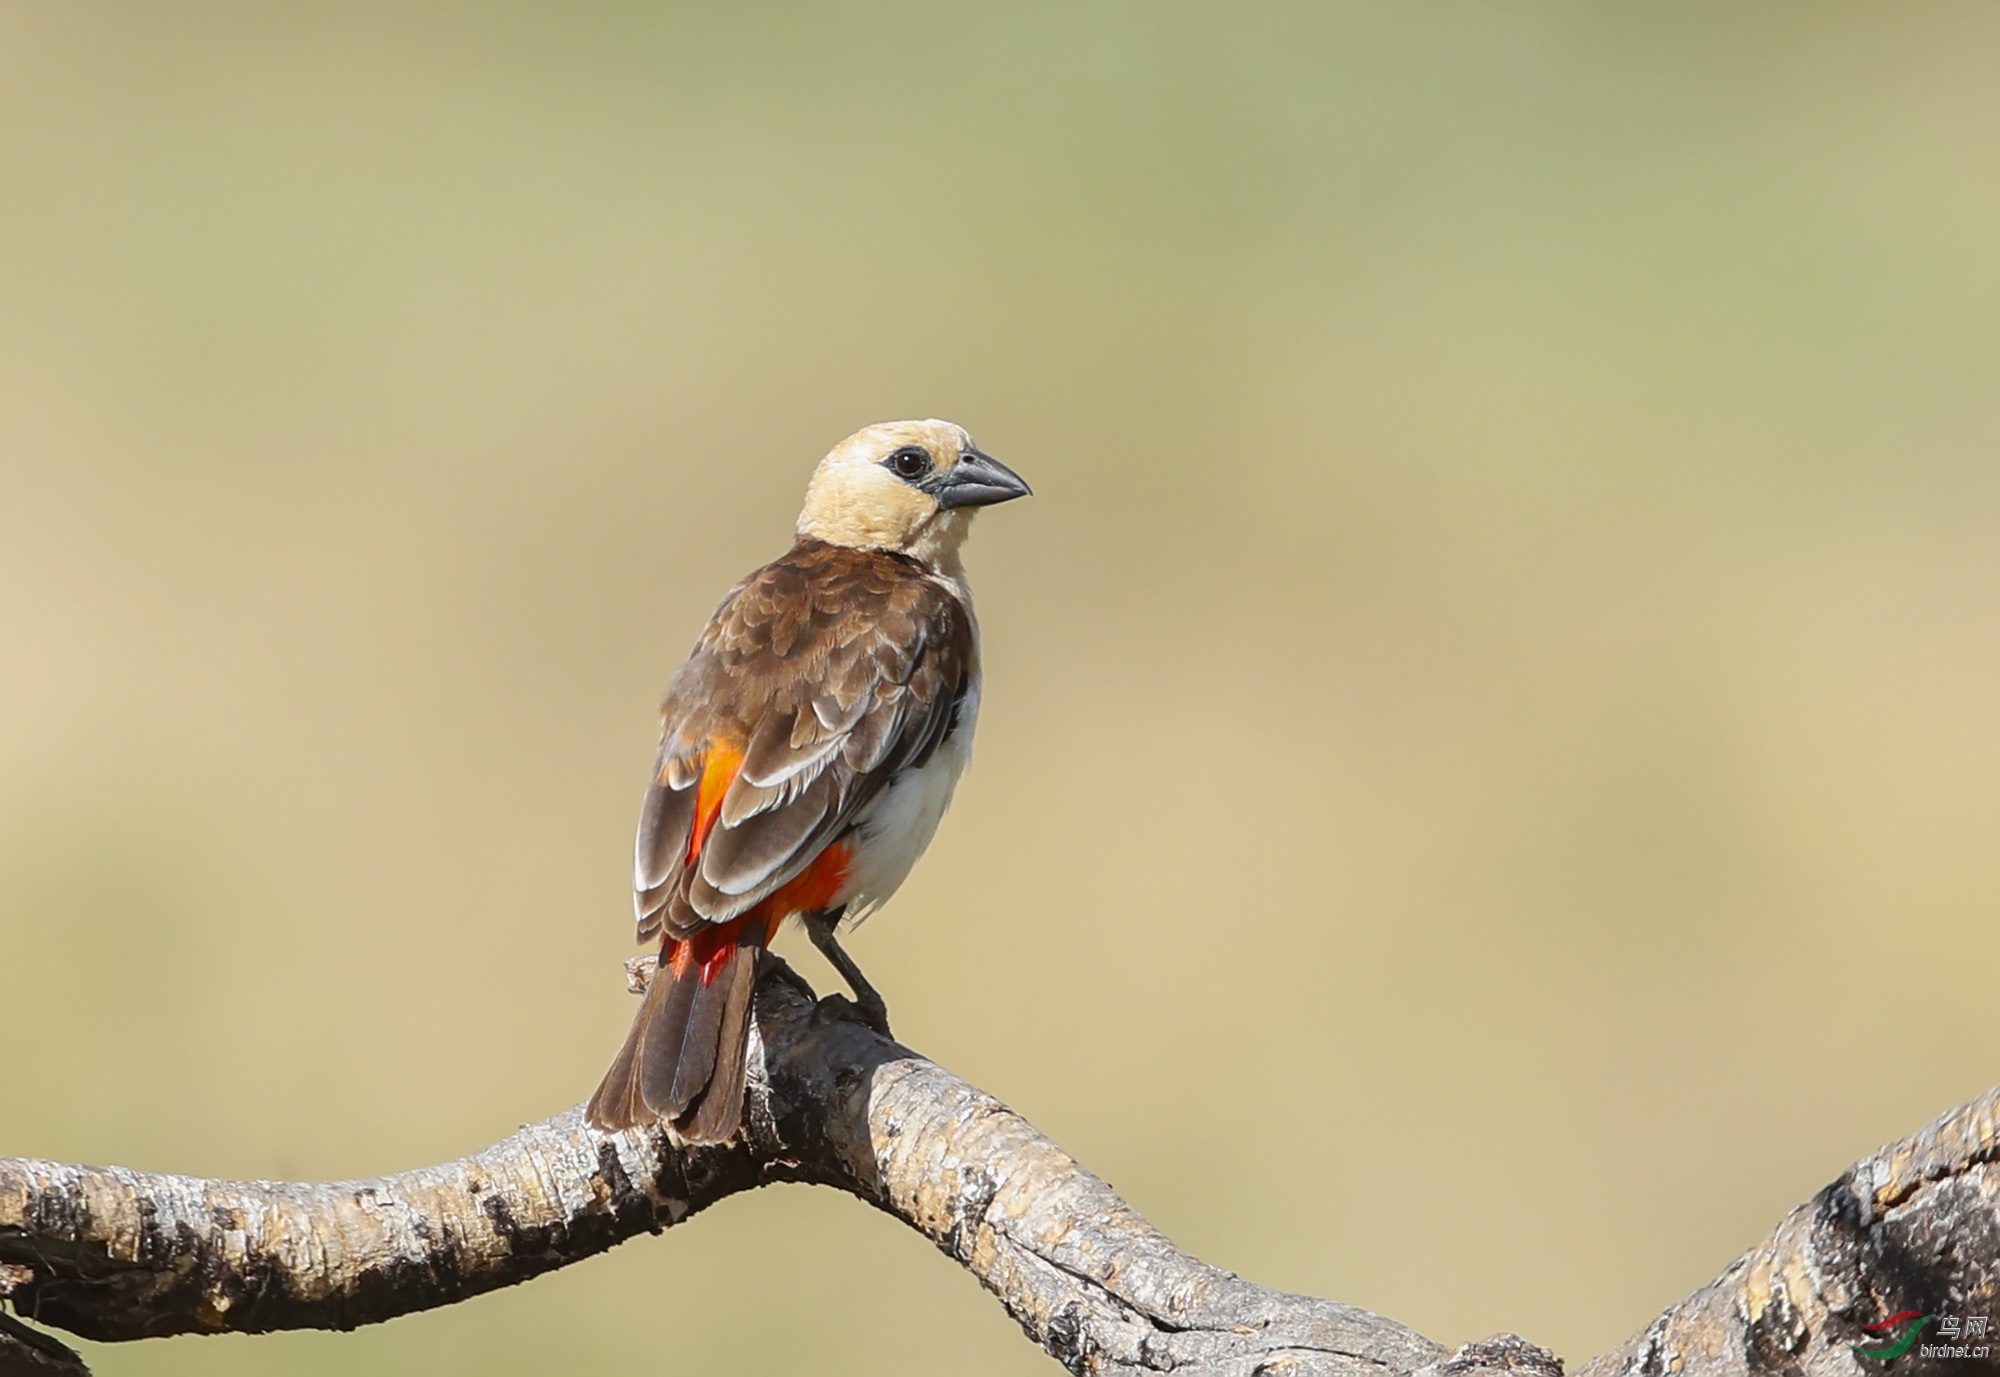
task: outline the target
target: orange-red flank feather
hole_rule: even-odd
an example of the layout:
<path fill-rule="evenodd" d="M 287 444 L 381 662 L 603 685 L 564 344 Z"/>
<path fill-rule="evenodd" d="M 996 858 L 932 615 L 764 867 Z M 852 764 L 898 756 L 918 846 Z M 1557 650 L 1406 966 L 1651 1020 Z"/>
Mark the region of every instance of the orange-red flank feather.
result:
<path fill-rule="evenodd" d="M 692 966 L 699 966 L 702 986 L 709 986 L 725 967 L 743 932 L 762 923 L 767 945 L 787 916 L 831 908 L 843 889 L 852 857 L 850 849 L 842 842 L 827 846 L 806 868 L 739 918 L 723 923 L 709 925 L 689 939 L 664 938 L 663 959 L 678 979 Z M 727 742 L 714 742 L 705 752 L 686 864 L 695 865 L 721 811 L 723 801 L 743 762 L 742 750 Z"/>

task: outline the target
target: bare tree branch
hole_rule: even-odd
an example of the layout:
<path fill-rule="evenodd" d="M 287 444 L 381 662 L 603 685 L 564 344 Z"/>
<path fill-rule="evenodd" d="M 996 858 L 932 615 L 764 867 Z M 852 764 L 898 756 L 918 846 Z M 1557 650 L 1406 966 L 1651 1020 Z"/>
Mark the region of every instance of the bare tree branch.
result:
<path fill-rule="evenodd" d="M 1161 1370 L 1316 1374 L 1405 1373 L 1443 1357 L 1440 1347 L 1392 1321 L 1337 1303 L 1267 1291 L 1182 1254 L 1103 1183 L 998 1101 L 864 1026 L 812 1003 L 792 978 L 765 979 L 759 992 L 748 1142 L 725 1149 L 680 1149 L 657 1130 L 603 1136 L 571 1110 L 462 1161 L 368 1181 L 299 1185 L 227 1182 L 20 1160 L 0 1160 L 0 1263 L 14 1264 L 11 1300 L 21 1314 L 96 1340 L 195 1332 L 345 1329 L 459 1301 L 597 1254 L 636 1234 L 667 1228 L 726 1196 L 777 1180 L 818 1182 L 851 1192 L 912 1225 L 991 1289 L 1033 1340 L 1073 1370 L 1110 1373 Z"/>
<path fill-rule="evenodd" d="M 1907 1311 L 1934 1316 L 1982 1317 L 2000 1321 L 2000 1087 L 1855 1165 L 1705 1288 L 1673 1307 L 1622 1346 L 1592 1361 L 1579 1377 L 1643 1377 L 1665 1372 L 1690 1377 L 1729 1373 L 1847 1374 L 1861 1370 L 1849 1345 L 1879 1345 L 1862 1327 Z M 1899 1372 L 1923 1371 L 1921 1350 L 1897 1367 Z M 2000 1354 L 2000 1337 L 1988 1329 L 1987 1344 Z"/>
<path fill-rule="evenodd" d="M 809 1181 L 841 1188 L 905 1221 L 978 1278 L 1042 1348 L 1074 1372 L 1397 1377 L 1561 1377 L 1555 1356 L 1509 1334 L 1465 1346 L 1454 1355 L 1396 1322 L 1339 1303 L 1261 1289 L 1178 1251 L 1102 1182 L 994 1098 L 842 1014 L 838 997 L 815 1004 L 799 979 L 773 957 L 758 996 L 746 1141 L 727 1148 L 683 1149 L 658 1131 L 597 1134 L 574 1109 L 458 1162 L 367 1181 L 313 1184 L 238 1183 L 21 1160 L 0 1160 L 0 1292 L 25 1317 L 101 1341 L 193 1332 L 345 1329 L 459 1301 L 595 1255 L 639 1233 L 661 1231 L 726 1196 L 773 1181 Z M 1863 1326 L 1899 1311 L 1991 1315 L 2000 1265 L 2000 1090 L 1853 1168 L 1714 1282 L 1585 1370 L 1583 1377 L 1650 1377 L 1663 1373 L 1851 1373 Z M 81 1377 L 83 1364 L 59 1343 L 0 1316 L 0 1377 Z"/>
<path fill-rule="evenodd" d="M 89 1377 L 88 1369 L 76 1353 L 49 1336 L 39 1333 L 0 1311 L 0 1377 Z"/>

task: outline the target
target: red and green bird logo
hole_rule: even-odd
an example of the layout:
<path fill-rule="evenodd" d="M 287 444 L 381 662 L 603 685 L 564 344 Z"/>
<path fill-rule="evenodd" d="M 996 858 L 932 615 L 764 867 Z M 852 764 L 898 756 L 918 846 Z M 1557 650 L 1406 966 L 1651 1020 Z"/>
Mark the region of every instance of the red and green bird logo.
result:
<path fill-rule="evenodd" d="M 1936 1319 L 1935 1315 L 1906 1310 L 1863 1328 L 1865 1333 L 1877 1336 L 1874 1345 L 1850 1344 L 1851 1350 L 1860 1356 L 1887 1362 L 1902 1356 L 1914 1345 L 1924 1329 Z"/>

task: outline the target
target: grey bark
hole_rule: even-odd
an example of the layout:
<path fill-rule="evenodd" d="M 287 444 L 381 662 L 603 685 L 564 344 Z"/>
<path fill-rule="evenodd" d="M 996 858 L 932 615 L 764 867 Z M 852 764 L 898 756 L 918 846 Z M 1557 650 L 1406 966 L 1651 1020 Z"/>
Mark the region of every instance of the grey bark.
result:
<path fill-rule="evenodd" d="M 1856 1358 L 1850 1345 L 1880 1343 L 1862 1327 L 1906 1311 L 1935 1316 L 1983 1317 L 2000 1324 L 2000 1117 L 1999 1087 L 1858 1163 L 1786 1218 L 1773 1232 L 1713 1282 L 1663 1313 L 1650 1327 L 1586 1365 L 1579 1377 L 1649 1377 L 1653 1374 L 1783 1373 L 1811 1377 L 1883 1370 L 1881 1362 Z M 2000 1359 L 1926 1358 L 1920 1345 L 1893 1362 L 1896 1376 L 2000 1367 Z M 1989 1328 L 1989 1348 L 2000 1355 L 2000 1337 Z"/>
<path fill-rule="evenodd" d="M 223 1181 L 0 1158 L 0 1294 L 25 1318 L 101 1341 L 197 1332 L 345 1329 L 455 1302 L 589 1257 L 640 1233 L 658 1232 L 735 1193 L 777 1180 L 841 1188 L 917 1229 L 991 1291 L 1032 1340 L 1074 1373 L 1172 1372 L 1223 1377 L 1561 1375 L 1555 1356 L 1513 1336 L 1497 1336 L 1453 1353 L 1396 1322 L 1340 1303 L 1265 1290 L 1182 1253 L 1096 1177 L 1000 1102 L 852 1018 L 837 997 L 820 1002 L 774 957 L 759 990 L 746 1135 L 731 1147 L 686 1149 L 657 1129 L 604 1136 L 571 1110 L 458 1162 L 365 1181 L 310 1184 Z M 2000 1238 L 1995 1216 L 1996 1092 L 1853 1169 L 1715 1282 L 1588 1367 L 1585 1377 L 1668 1372 L 1852 1372 L 1860 1326 L 1900 1309 L 1957 1305 L 1972 1314 L 1992 1298 Z M 0 1374 L 84 1374 L 80 1360 L 45 1335 L 10 1321 L 0 1328 Z"/>

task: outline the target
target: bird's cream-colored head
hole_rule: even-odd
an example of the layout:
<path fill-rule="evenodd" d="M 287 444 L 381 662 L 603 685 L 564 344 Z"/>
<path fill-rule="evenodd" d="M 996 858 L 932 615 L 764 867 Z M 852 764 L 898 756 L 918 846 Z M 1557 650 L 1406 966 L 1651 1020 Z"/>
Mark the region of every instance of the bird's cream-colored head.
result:
<path fill-rule="evenodd" d="M 959 573 L 958 554 L 976 508 L 1030 494 L 1028 485 L 1004 465 L 978 450 L 965 430 L 947 421 L 931 419 L 879 423 L 865 428 L 840 443 L 820 462 L 811 480 L 797 528 L 798 536 L 854 548 L 879 549 L 911 556 L 931 568 L 955 576 Z"/>

